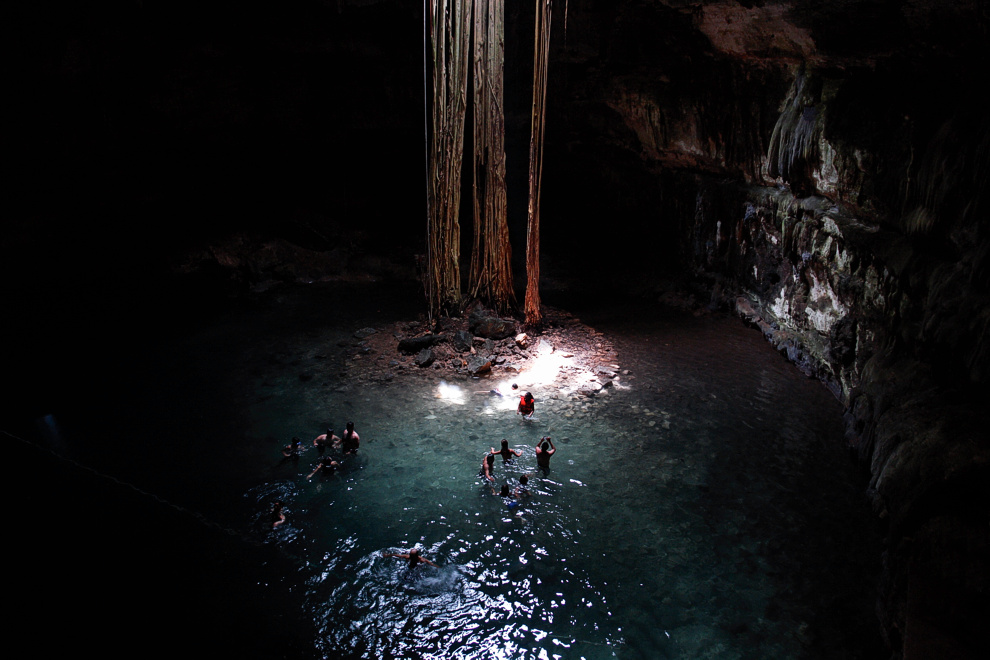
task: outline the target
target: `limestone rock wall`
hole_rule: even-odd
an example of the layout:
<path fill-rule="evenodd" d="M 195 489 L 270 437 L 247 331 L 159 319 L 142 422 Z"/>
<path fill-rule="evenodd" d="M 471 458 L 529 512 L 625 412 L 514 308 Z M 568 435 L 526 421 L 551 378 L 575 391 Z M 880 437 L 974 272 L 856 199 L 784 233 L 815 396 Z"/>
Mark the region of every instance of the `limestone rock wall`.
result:
<path fill-rule="evenodd" d="M 842 131 L 855 120 L 842 114 L 864 109 L 862 99 L 843 98 L 845 80 L 816 81 L 799 69 L 771 137 L 764 170 L 769 186 L 701 183 L 694 240 L 698 271 L 800 369 L 824 382 L 847 407 L 849 445 L 870 472 L 870 496 L 879 519 L 888 532 L 878 610 L 890 647 L 905 657 L 976 657 L 987 646 L 978 633 L 987 615 L 990 479 L 988 326 L 986 179 L 988 134 L 985 123 L 962 115 L 950 103 L 924 134 L 902 129 L 913 120 L 906 113 L 898 131 L 871 133 L 872 144 Z M 715 196 L 722 201 L 707 206 L 705 198 Z"/>
<path fill-rule="evenodd" d="M 981 629 L 988 619 L 990 562 L 990 442 L 990 209 L 986 189 L 990 176 L 990 121 L 971 96 L 975 83 L 987 78 L 987 8 L 973 3 L 871 3 L 851 1 L 838 3 L 744 2 L 573 3 L 569 42 L 557 62 L 570 100 L 553 110 L 566 133 L 560 147 L 574 164 L 603 169 L 602 187 L 622 192 L 636 185 L 638 206 L 617 193 L 615 206 L 636 226 L 667 226 L 650 245 L 655 259 L 691 272 L 718 304 L 728 305 L 756 326 L 799 369 L 823 382 L 847 408 L 848 447 L 869 472 L 869 497 L 888 538 L 877 608 L 884 632 L 896 658 L 983 657 L 989 649 Z M 598 138 L 593 149 L 577 136 L 594 131 Z"/>

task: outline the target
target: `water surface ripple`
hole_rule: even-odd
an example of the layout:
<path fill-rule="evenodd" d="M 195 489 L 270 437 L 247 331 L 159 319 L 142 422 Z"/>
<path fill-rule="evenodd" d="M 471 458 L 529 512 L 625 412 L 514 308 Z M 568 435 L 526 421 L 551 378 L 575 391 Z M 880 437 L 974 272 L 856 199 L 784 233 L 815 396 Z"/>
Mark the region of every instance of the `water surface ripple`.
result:
<path fill-rule="evenodd" d="M 732 318 L 671 313 L 646 319 L 639 313 L 590 320 L 611 338 L 622 370 L 617 386 L 594 398 L 564 396 L 551 385 L 535 387 L 538 422 L 525 422 L 488 393 L 488 380 L 450 380 L 464 395 L 460 402 L 437 398 L 437 377 L 360 385 L 340 352 L 366 324 L 388 333 L 401 312 L 373 298 L 328 321 L 316 293 L 285 295 L 189 334 L 154 370 L 163 413 L 153 433 L 173 446 L 166 477 L 159 459 L 132 478 L 177 501 L 185 501 L 299 560 L 281 586 L 302 595 L 301 617 L 313 620 L 317 653 L 328 658 L 866 658 L 877 648 L 873 593 L 879 552 L 863 494 L 865 483 L 845 454 L 840 406 L 821 385 L 804 377 L 770 348 L 758 333 Z M 339 432 L 352 419 L 362 438 L 360 455 L 334 476 L 306 478 L 318 457 L 312 446 L 297 461 L 282 460 L 279 449 L 295 435 L 309 443 L 330 424 Z M 496 486 L 530 474 L 532 498 L 512 509 L 477 476 L 482 455 L 504 438 L 523 455 L 509 465 L 495 458 Z M 559 448 L 546 475 L 537 471 L 533 446 L 546 433 Z M 416 546 L 439 567 L 408 568 L 403 560 L 381 556 Z M 288 522 L 274 533 L 261 530 L 273 501 L 285 501 Z M 114 457 L 140 472 L 143 458 L 120 447 Z"/>

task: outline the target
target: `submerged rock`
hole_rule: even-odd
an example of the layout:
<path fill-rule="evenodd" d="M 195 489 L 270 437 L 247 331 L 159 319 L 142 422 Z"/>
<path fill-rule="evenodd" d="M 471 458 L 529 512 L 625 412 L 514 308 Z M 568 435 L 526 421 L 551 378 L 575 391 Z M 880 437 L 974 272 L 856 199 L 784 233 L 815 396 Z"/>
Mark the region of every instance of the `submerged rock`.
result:
<path fill-rule="evenodd" d="M 592 397 L 599 393 L 602 389 L 601 384 L 594 382 L 590 382 L 581 385 L 576 392 L 577 394 L 588 397 Z"/>

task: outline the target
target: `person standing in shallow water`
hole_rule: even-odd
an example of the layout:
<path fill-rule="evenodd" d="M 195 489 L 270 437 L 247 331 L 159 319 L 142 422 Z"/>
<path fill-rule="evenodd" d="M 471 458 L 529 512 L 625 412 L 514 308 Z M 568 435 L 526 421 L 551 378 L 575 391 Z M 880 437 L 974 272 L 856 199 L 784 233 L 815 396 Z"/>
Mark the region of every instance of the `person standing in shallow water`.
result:
<path fill-rule="evenodd" d="M 356 454 L 358 450 L 360 441 L 360 437 L 354 430 L 354 422 L 348 421 L 344 432 L 342 436 L 333 446 L 340 448 L 344 455 L 352 454 Z"/>
<path fill-rule="evenodd" d="M 435 563 L 421 556 L 417 548 L 412 548 L 407 554 L 397 553 L 389 553 L 383 552 L 382 557 L 395 557 L 408 560 L 408 568 L 413 569 L 421 563 L 425 563 L 434 567 L 438 567 Z"/>
<path fill-rule="evenodd" d="M 554 455 L 556 450 L 553 444 L 550 436 L 544 436 L 537 444 L 535 449 L 536 453 L 537 463 L 545 475 L 549 472 L 550 458 Z"/>
<path fill-rule="evenodd" d="M 531 393 L 528 391 L 520 397 L 520 402 L 517 410 L 517 414 L 521 414 L 527 419 L 532 418 L 535 410 L 535 400 Z"/>
<path fill-rule="evenodd" d="M 318 448 L 319 453 L 323 453 L 326 449 L 334 446 L 340 443 L 341 439 L 335 435 L 333 429 L 328 428 L 325 434 L 322 434 L 316 437 L 313 442 L 314 446 Z"/>
<path fill-rule="evenodd" d="M 501 439 L 501 449 L 497 451 L 492 447 L 489 452 L 493 455 L 501 455 L 503 459 L 503 463 L 509 463 L 515 457 L 521 456 L 522 452 L 509 448 L 508 443 L 506 439 Z"/>
<path fill-rule="evenodd" d="M 494 464 L 494 453 L 490 452 L 484 456 L 478 476 L 482 476 L 490 483 L 495 482 L 491 472 Z"/>

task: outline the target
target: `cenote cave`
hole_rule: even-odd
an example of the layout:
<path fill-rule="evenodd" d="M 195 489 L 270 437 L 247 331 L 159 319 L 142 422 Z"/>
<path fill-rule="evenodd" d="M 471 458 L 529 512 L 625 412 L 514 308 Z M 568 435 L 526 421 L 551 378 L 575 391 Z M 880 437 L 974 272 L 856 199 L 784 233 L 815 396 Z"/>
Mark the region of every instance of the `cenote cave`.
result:
<path fill-rule="evenodd" d="M 0 430 L 7 453 L 9 631 L 32 656 L 88 652 L 114 658 L 183 654 L 260 658 L 756 658 L 969 659 L 988 655 L 990 280 L 990 122 L 975 96 L 987 76 L 990 9 L 976 0 L 693 0 L 429 0 L 303 0 L 283 6 L 129 0 L 115 3 L 19 2 L 7 12 L 2 256 L 4 394 Z"/>

